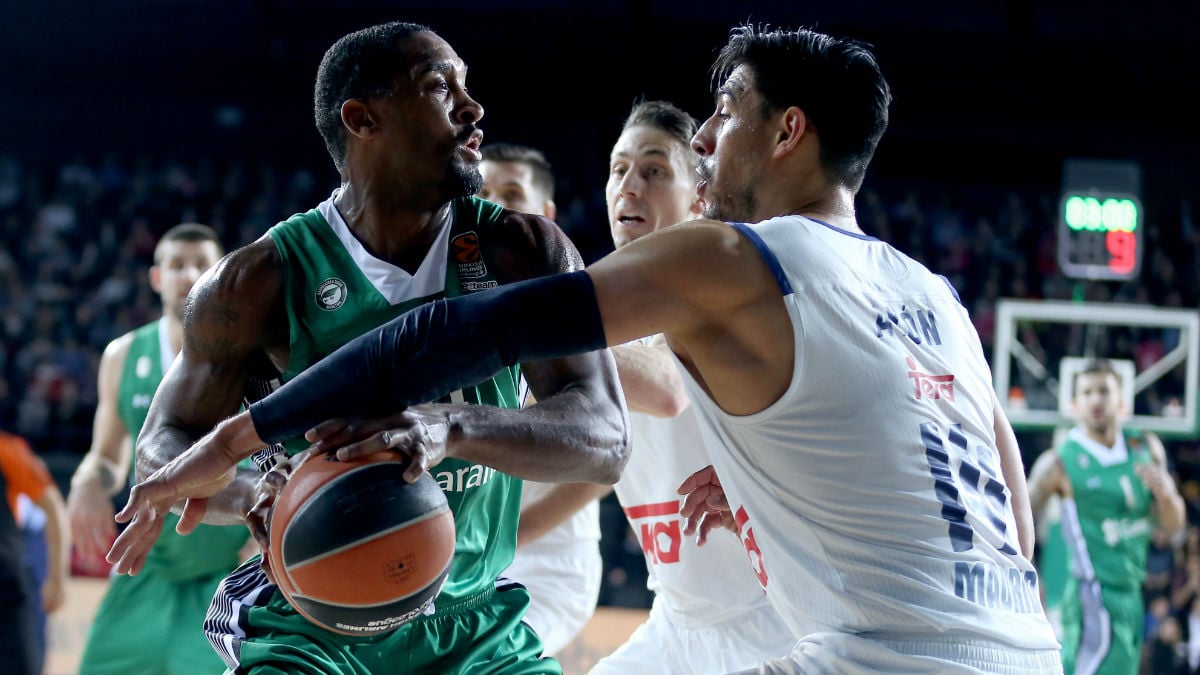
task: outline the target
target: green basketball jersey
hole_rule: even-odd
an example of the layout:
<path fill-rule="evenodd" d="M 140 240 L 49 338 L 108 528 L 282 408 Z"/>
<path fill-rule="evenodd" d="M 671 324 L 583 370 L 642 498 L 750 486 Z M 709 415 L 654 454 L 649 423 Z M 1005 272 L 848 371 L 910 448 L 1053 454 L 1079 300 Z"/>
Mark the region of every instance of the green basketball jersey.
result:
<path fill-rule="evenodd" d="M 1151 516 L 1153 495 L 1134 471 L 1136 466 L 1153 462 L 1147 443 L 1141 433 L 1125 430 L 1122 435 L 1127 452 L 1122 457 L 1088 438 L 1080 428 L 1074 428 L 1058 450 L 1063 467 L 1072 487 L 1076 523 L 1067 523 L 1068 512 L 1064 511 L 1063 534 L 1071 549 L 1072 575 L 1081 580 L 1099 580 L 1103 585 L 1115 588 L 1140 588 L 1145 576 L 1145 564 L 1149 542 L 1154 528 Z"/>
<path fill-rule="evenodd" d="M 352 339 L 423 303 L 498 285 L 480 252 L 487 247 L 490 228 L 503 211 L 495 205 L 472 197 L 453 201 L 448 211 L 449 228 L 432 247 L 418 274 L 412 276 L 369 255 L 356 241 L 329 199 L 316 209 L 294 216 L 269 230 L 283 261 L 290 340 L 289 366 L 281 378 L 285 382 Z M 495 579 L 512 561 L 516 546 L 516 528 L 519 516 L 521 481 L 485 466 L 450 458 L 429 469 L 444 491 L 455 517 L 457 531 L 455 556 L 446 586 L 436 604 L 445 606 L 493 587 Z M 519 407 L 517 367 L 509 367 L 475 386 L 457 392 L 446 400 L 511 408 Z M 290 455 L 302 450 L 309 444 L 298 437 L 287 444 Z M 429 273 L 445 264 L 445 273 L 432 277 Z"/>
<path fill-rule="evenodd" d="M 226 573 L 238 566 L 240 550 L 248 540 L 249 532 L 245 527 L 201 525 L 188 536 L 177 535 L 175 528 L 179 518 L 174 514 L 168 514 L 161 534 L 148 556 L 145 571 L 173 580 L 193 579 L 218 573 Z M 118 389 L 118 414 L 135 444 L 145 421 L 150 403 L 164 375 L 164 334 L 159 319 L 136 330 L 125 361 Z M 135 475 L 131 465 L 130 478 Z"/>

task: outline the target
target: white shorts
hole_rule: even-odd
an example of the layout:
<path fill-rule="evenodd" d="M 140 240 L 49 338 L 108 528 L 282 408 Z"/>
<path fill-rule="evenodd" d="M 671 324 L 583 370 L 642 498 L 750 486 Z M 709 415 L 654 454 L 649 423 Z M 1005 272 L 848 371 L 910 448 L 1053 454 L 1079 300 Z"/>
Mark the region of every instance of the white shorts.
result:
<path fill-rule="evenodd" d="M 594 613 L 600 587 L 603 568 L 597 542 L 587 542 L 571 551 L 548 554 L 519 550 L 513 563 L 502 575 L 524 585 L 530 593 L 532 601 L 524 619 L 541 637 L 546 657 L 554 655 L 574 639 Z"/>
<path fill-rule="evenodd" d="M 1022 651 L 981 644 L 966 639 L 940 636 L 931 636 L 908 640 L 892 640 L 870 639 L 847 633 L 816 633 L 801 639 L 788 657 L 735 673 L 733 675 L 1011 675 L 1063 675 L 1059 650 Z"/>
<path fill-rule="evenodd" d="M 774 610 L 766 604 L 714 624 L 696 626 L 693 619 L 685 622 L 673 616 L 659 596 L 654 602 L 647 621 L 637 628 L 628 641 L 607 657 L 600 660 L 587 675 L 719 675 L 755 666 L 765 661 L 783 656 L 790 652 L 796 640 Z"/>

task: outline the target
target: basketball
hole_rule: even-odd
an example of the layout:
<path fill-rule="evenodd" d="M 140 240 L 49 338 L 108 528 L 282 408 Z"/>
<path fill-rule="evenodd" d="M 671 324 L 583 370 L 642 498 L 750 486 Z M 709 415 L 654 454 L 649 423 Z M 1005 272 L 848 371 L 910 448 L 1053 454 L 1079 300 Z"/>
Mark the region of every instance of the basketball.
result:
<path fill-rule="evenodd" d="M 378 453 L 364 458 L 338 462 L 331 454 L 314 455 L 303 461 L 280 492 L 270 514 L 268 558 L 280 590 L 297 611 L 312 622 L 340 634 L 366 636 L 392 631 L 420 615 L 440 593 L 449 572 L 455 548 L 454 516 L 438 483 L 427 473 L 410 485 L 401 478 L 406 465 L 390 453 Z"/>

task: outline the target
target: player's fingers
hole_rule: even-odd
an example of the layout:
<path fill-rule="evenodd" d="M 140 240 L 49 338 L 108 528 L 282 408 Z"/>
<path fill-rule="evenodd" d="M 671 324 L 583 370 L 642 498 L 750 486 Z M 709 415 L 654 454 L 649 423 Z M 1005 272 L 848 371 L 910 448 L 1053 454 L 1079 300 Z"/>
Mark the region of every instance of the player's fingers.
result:
<path fill-rule="evenodd" d="M 386 437 L 388 432 L 373 435 L 363 440 L 346 445 L 338 449 L 336 453 L 336 458 L 341 461 L 345 461 L 364 456 L 389 448 L 390 439 Z"/>
<path fill-rule="evenodd" d="M 677 489 L 677 493 L 682 495 L 687 494 L 692 492 L 701 485 L 710 483 L 715 475 L 715 471 L 711 465 L 709 465 L 695 472 L 681 483 Z"/>
<path fill-rule="evenodd" d="M 405 481 L 411 484 L 417 481 L 425 471 L 428 458 L 427 449 L 425 443 L 419 442 L 413 449 L 410 459 L 410 463 L 406 468 L 403 477 Z"/>
<path fill-rule="evenodd" d="M 187 535 L 194 531 L 198 525 L 200 525 L 206 512 L 208 498 L 186 499 L 183 511 L 175 528 L 177 533 L 183 535 Z"/>
<path fill-rule="evenodd" d="M 161 528 L 161 520 L 153 516 L 152 508 L 148 507 L 139 513 L 139 517 L 133 519 L 130 524 L 117 539 L 106 557 L 117 574 L 126 574 L 135 575 L 140 572 L 144 564 L 146 554 L 152 546 L 157 537 L 158 532 L 156 528 Z"/>
<path fill-rule="evenodd" d="M 305 433 L 305 439 L 312 443 L 319 443 L 323 440 L 328 438 L 345 430 L 349 423 L 343 419 L 337 418 L 323 422 L 312 428 Z"/>
<path fill-rule="evenodd" d="M 708 494 L 705 502 L 707 507 L 711 510 L 724 512 L 730 510 L 726 495 L 722 492 L 714 490 Z"/>
<path fill-rule="evenodd" d="M 716 494 L 713 487 L 709 485 L 701 485 L 696 488 L 685 496 L 679 511 L 681 516 L 685 518 L 693 518 L 697 516 L 708 509 L 708 499 L 711 495 Z"/>

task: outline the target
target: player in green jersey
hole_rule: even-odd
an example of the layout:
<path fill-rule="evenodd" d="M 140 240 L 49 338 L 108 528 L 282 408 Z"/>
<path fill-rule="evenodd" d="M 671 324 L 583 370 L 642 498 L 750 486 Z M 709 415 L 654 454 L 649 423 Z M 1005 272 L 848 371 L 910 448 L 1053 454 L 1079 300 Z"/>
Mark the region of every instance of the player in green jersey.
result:
<path fill-rule="evenodd" d="M 111 498 L 122 490 L 132 465 L 132 444 L 141 430 L 155 391 L 180 348 L 183 337 L 184 302 L 194 282 L 223 255 L 219 238 L 209 226 L 185 223 L 168 230 L 158 242 L 149 274 L 151 287 L 162 297 L 162 318 L 110 341 L 102 357 L 98 378 L 98 403 L 91 447 L 75 473 L 67 501 L 76 546 L 84 556 L 103 555 L 115 534 Z M 138 577 L 114 576 L 92 624 L 79 669 L 81 675 L 190 675 L 218 670 L 222 665 L 203 634 L 202 622 L 218 582 L 238 564 L 251 537 L 243 527 L 204 526 L 188 539 L 174 533 L 175 516 L 165 520 L 162 535 L 147 559 L 146 573 Z"/>
<path fill-rule="evenodd" d="M 1155 526 L 1173 533 L 1181 530 L 1185 521 L 1184 504 L 1167 469 L 1164 447 L 1155 435 L 1121 428 L 1124 413 L 1119 376 L 1107 360 L 1093 360 L 1074 376 L 1073 407 L 1078 423 L 1056 449 L 1039 457 L 1030 472 L 1029 487 L 1033 510 L 1038 513 L 1049 496 L 1057 493 L 1062 499 L 1062 535 L 1069 547 L 1071 574 L 1061 600 L 1064 672 L 1069 675 L 1134 675 L 1138 671 L 1144 621 L 1142 590 L 1148 544 Z"/>
<path fill-rule="evenodd" d="M 539 276 L 582 268 L 580 257 L 564 234 L 546 218 L 518 213 L 478 200 L 482 108 L 466 91 L 466 66 L 447 42 L 422 25 L 391 23 L 352 33 L 332 46 L 321 61 L 314 98 L 316 120 L 342 181 L 329 200 L 272 228 L 264 238 L 227 256 L 193 291 L 180 362 L 165 378 L 137 447 L 139 473 L 149 476 L 238 409 L 248 390 L 276 380 L 285 382 L 349 340 L 421 303 Z M 372 673 L 560 673 L 558 663 L 541 657 L 541 641 L 521 619 L 530 599 L 522 587 L 497 582 L 497 575 L 512 562 L 521 490 L 515 477 L 546 481 L 615 482 L 628 454 L 624 404 L 610 353 L 599 350 L 582 356 L 524 363 L 519 366 L 540 404 L 523 410 L 517 406 L 517 369 L 506 369 L 439 402 L 388 411 L 362 410 L 387 417 L 335 423 L 347 437 L 409 448 L 413 439 L 427 460 L 414 465 L 413 480 L 426 465 L 446 493 L 456 517 L 457 545 L 451 576 L 432 613 L 383 636 L 355 638 L 333 634 L 306 621 L 287 604 L 257 563 L 246 564 L 227 579 L 214 600 L 205 629 L 232 672 L 361 675 Z M 247 522 L 261 537 L 265 510 L 256 507 L 258 472 L 240 471 L 224 489 L 212 491 L 203 508 L 205 522 Z M 162 508 L 141 509 L 109 553 L 118 573 L 138 573 L 161 526 Z M 278 485 L 287 468 L 277 468 L 266 485 Z M 307 445 L 297 437 L 288 450 Z M 182 531 L 195 524 L 185 515 Z"/>

